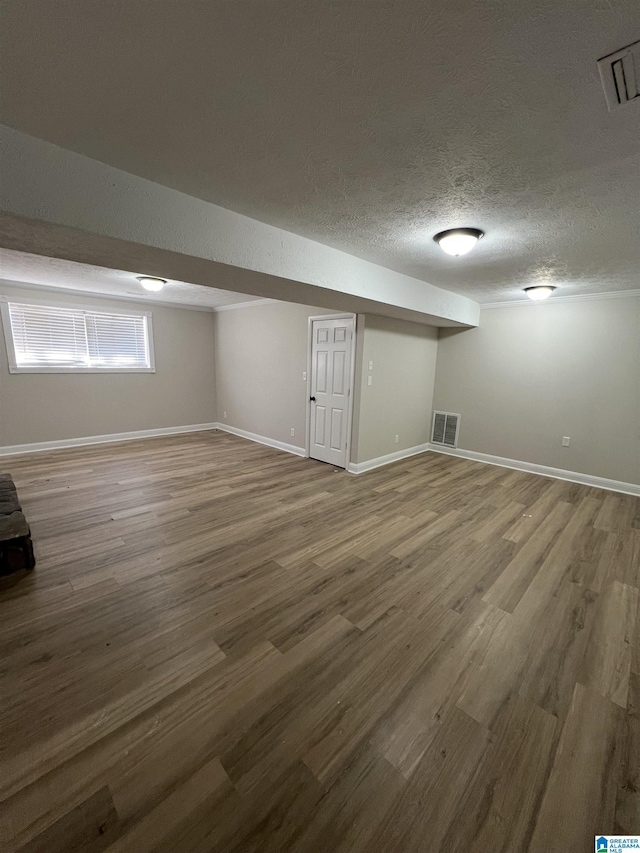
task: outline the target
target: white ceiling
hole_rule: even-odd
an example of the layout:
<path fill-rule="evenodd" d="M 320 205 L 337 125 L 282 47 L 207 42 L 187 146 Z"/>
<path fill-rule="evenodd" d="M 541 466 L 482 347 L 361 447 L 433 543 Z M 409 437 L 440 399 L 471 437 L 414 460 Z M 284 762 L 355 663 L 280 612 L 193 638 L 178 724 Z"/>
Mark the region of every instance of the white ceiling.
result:
<path fill-rule="evenodd" d="M 635 0 L 454 0 L 445 4 L 418 0 L 323 0 L 245 0 L 241 3 L 180 3 L 173 0 L 142 0 L 138 2 L 11 0 L 3 4 L 4 121 L 11 126 L 130 172 L 334 246 L 482 302 L 521 299 L 521 287 L 547 281 L 561 286 L 564 296 L 640 288 L 640 102 L 608 113 L 595 60 L 640 37 L 640 4 Z M 487 237 L 463 260 L 446 257 L 431 239 L 435 232 L 451 226 L 478 226 Z"/>
<path fill-rule="evenodd" d="M 175 304 L 193 307 L 214 309 L 229 305 L 255 301 L 255 297 L 205 286 L 169 280 L 161 292 L 153 293 L 145 290 L 136 279 L 135 273 L 110 269 L 4 249 L 0 249 L 0 283 L 20 283 L 80 292 L 88 294 L 107 295 L 122 299 L 133 299 L 146 302 Z"/>

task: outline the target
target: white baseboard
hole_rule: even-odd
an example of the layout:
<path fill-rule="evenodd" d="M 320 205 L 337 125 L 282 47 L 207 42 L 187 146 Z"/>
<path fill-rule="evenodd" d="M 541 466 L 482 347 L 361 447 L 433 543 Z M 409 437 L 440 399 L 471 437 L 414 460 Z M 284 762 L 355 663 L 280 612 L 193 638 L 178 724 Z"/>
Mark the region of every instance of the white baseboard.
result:
<path fill-rule="evenodd" d="M 613 480 L 592 475 L 579 473 L 537 464 L 460 449 L 441 448 L 430 444 L 430 450 L 443 454 L 522 471 L 580 484 L 631 495 L 640 496 L 640 485 Z"/>
<path fill-rule="evenodd" d="M 218 429 L 258 443 L 302 457 L 306 456 L 306 452 L 305 448 L 293 445 L 264 436 L 256 434 L 222 423 L 217 423 L 212 426 Z"/>
<path fill-rule="evenodd" d="M 0 446 L 0 457 L 37 452 L 49 451 L 74 447 L 143 439 L 145 438 L 216 429 L 220 426 L 216 423 L 187 425 L 154 429 L 141 430 L 129 432 L 56 440 L 9 446 Z"/>
<path fill-rule="evenodd" d="M 347 470 L 351 473 L 358 474 L 389 464 L 393 462 L 425 452 L 430 449 L 430 445 L 426 443 L 389 454 L 359 463 L 350 463 Z"/>
<path fill-rule="evenodd" d="M 640 485 L 595 476 L 462 449 L 446 449 L 426 443 L 360 463 L 350 463 L 347 470 L 351 473 L 359 474 L 430 450 L 434 452 L 563 480 L 602 489 L 636 496 L 640 496 Z M 258 443 L 302 457 L 306 456 L 306 449 L 224 424 L 216 423 L 188 425 L 58 440 L 0 447 L 0 457 L 116 442 L 136 440 L 153 437 L 218 429 Z"/>

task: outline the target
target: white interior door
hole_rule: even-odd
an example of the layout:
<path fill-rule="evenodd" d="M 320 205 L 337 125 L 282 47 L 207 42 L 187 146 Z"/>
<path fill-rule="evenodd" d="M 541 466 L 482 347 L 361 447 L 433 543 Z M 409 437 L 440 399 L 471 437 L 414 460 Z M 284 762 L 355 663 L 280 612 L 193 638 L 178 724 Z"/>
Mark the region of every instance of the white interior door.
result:
<path fill-rule="evenodd" d="M 351 399 L 351 378 L 352 350 L 354 342 L 354 318 L 312 320 L 312 329 L 310 401 L 310 457 L 344 468 L 348 466 L 347 452 L 349 415 Z"/>

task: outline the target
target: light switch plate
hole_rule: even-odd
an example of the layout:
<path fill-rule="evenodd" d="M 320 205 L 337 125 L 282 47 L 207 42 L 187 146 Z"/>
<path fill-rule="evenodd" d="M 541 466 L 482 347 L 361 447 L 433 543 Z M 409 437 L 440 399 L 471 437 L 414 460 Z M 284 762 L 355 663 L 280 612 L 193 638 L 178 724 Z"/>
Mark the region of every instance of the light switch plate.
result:
<path fill-rule="evenodd" d="M 368 386 L 371 386 L 372 384 L 372 376 L 370 375 L 369 374 L 367 382 Z"/>
<path fill-rule="evenodd" d="M 570 446 L 570 437 L 568 436 L 563 436 L 562 439 L 562 447 L 566 447 Z"/>

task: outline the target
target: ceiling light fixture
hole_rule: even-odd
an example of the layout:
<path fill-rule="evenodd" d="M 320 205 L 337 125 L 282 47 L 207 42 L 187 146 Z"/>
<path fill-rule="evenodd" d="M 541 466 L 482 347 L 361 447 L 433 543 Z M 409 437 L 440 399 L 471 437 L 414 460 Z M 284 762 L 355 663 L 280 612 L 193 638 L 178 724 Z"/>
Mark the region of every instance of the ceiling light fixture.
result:
<path fill-rule="evenodd" d="M 484 236 L 484 232 L 475 228 L 457 228 L 443 231 L 436 234 L 433 238 L 446 253 L 453 256 L 459 256 L 464 255 L 471 251 L 480 239 Z"/>
<path fill-rule="evenodd" d="M 546 285 L 540 285 L 538 286 L 533 286 L 524 288 L 524 291 L 531 300 L 540 301 L 547 299 L 553 292 L 556 288 L 554 286 Z"/>
<path fill-rule="evenodd" d="M 147 291 L 157 292 L 161 290 L 167 282 L 163 279 L 155 277 L 141 276 L 136 278 Z"/>

